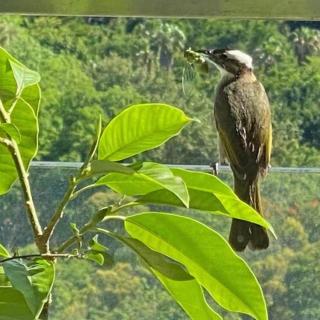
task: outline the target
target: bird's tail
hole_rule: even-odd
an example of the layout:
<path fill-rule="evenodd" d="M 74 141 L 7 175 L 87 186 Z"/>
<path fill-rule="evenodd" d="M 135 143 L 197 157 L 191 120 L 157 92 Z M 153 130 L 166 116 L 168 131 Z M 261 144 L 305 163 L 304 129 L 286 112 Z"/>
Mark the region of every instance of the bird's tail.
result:
<path fill-rule="evenodd" d="M 249 243 L 249 247 L 254 250 L 259 249 L 266 249 L 269 245 L 269 240 L 267 232 L 264 228 L 256 224 L 241 220 L 237 219 L 233 219 L 232 223 L 229 237 L 229 241 L 234 250 L 239 251 L 243 251 Z M 258 178 L 252 182 L 247 180 L 242 180 L 236 177 L 235 178 L 234 189 L 239 198 L 251 206 L 263 216 L 262 212 L 260 196 L 260 191 Z"/>

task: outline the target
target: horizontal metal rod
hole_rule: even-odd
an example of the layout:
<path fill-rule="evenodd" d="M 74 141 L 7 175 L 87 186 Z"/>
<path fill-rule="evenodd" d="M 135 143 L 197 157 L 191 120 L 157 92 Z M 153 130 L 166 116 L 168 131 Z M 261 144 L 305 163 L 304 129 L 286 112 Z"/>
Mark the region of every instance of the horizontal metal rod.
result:
<path fill-rule="evenodd" d="M 33 161 L 30 165 L 34 168 L 48 168 L 46 169 L 52 168 L 75 169 L 79 168 L 83 164 L 80 162 L 66 162 L 44 161 Z M 301 174 L 305 173 L 314 174 L 320 174 L 320 167 L 273 167 L 269 170 L 273 173 L 297 173 Z M 210 165 L 200 165 L 178 164 L 166 164 L 169 166 L 182 168 L 190 170 L 200 171 L 207 172 L 213 171 Z M 222 165 L 218 167 L 220 172 L 230 172 L 231 170 L 229 166 Z"/>
<path fill-rule="evenodd" d="M 320 20 L 320 0 L 314 0 L 227 0 L 138 0 L 0 0 L 0 13 L 11 14 L 38 15 L 85 16 L 98 16 L 165 17 L 205 18 L 206 17 L 241 19 L 255 18 L 262 19 L 316 20 Z"/>

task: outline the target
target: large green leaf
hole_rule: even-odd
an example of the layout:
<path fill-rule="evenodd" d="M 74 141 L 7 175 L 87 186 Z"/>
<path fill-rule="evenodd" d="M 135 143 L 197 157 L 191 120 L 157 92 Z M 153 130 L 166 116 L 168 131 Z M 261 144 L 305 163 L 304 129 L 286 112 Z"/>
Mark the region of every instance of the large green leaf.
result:
<path fill-rule="evenodd" d="M 247 314 L 258 320 L 264 320 L 268 319 L 266 305 L 261 288 L 253 273 L 244 261 L 239 256 L 235 254 L 226 240 L 213 230 L 202 224 L 192 219 L 170 214 L 151 212 L 131 216 L 125 219 L 125 228 L 130 235 L 146 244 L 152 249 L 168 256 L 186 266 L 188 271 L 209 293 L 214 298 L 216 302 L 229 311 L 239 312 Z"/>
<path fill-rule="evenodd" d="M 45 302 L 46 302 L 51 291 L 55 275 L 53 263 L 47 261 L 43 259 L 38 259 L 28 264 L 15 260 L 8 261 L 3 263 L 3 267 L 6 275 L 15 290 L 19 291 L 23 296 L 23 302 L 20 298 L 19 308 L 25 308 L 25 304 L 26 304 L 34 318 L 37 318 L 40 313 Z M 0 309 L 0 315 L 2 315 L 2 306 Z M 4 307 L 8 307 L 5 304 Z"/>
<path fill-rule="evenodd" d="M 11 123 L 0 123 L 0 137 L 4 137 L 5 138 L 8 136 L 13 139 L 19 144 L 21 140 L 21 136 L 19 131 L 17 127 Z"/>
<path fill-rule="evenodd" d="M 35 317 L 27 305 L 23 295 L 17 290 L 11 287 L 0 287 L 0 320 L 35 320 Z"/>
<path fill-rule="evenodd" d="M 139 240 L 127 237 L 117 236 L 117 238 L 128 246 L 134 251 L 135 251 L 142 260 L 168 291 L 181 306 L 190 317 L 191 319 L 212 320 L 218 320 L 222 318 L 210 308 L 205 299 L 201 287 L 193 277 L 185 270 L 183 266 L 164 255 L 151 249 Z"/>
<path fill-rule="evenodd" d="M 107 160 L 93 160 L 90 164 L 90 171 L 88 172 L 88 176 L 95 175 L 99 175 L 106 174 L 112 172 L 116 172 L 126 174 L 132 174 L 136 171 L 129 167 L 116 162 L 114 162 Z"/>
<path fill-rule="evenodd" d="M 2 103 L 7 111 L 11 110 L 11 123 L 12 127 L 16 128 L 20 139 L 19 147 L 23 160 L 25 166 L 28 167 L 37 150 L 38 130 L 38 122 L 37 118 L 39 109 L 40 91 L 38 84 L 40 77 L 37 73 L 25 67 L 8 53 L 4 49 L 0 48 L 0 98 Z M 5 146 L 0 145 L 0 195 L 7 192 L 17 177 L 17 173 L 11 155 Z M 7 134 L 16 140 L 18 135 L 12 136 L 12 134 Z M 0 122 L 4 122 L 0 116 Z"/>
<path fill-rule="evenodd" d="M 189 203 L 189 196 L 187 188 L 182 178 L 175 176 L 167 166 L 160 164 L 149 162 L 144 162 L 138 171 L 131 175 L 119 173 L 111 173 L 99 179 L 96 183 L 98 185 L 105 185 L 122 194 L 131 196 L 142 195 L 158 190 L 167 190 L 173 194 L 182 202 L 184 206 L 188 207 Z"/>
<path fill-rule="evenodd" d="M 37 152 L 38 142 L 38 121 L 33 107 L 24 100 L 20 98 L 17 102 L 11 116 L 11 121 L 20 132 L 21 140 L 19 144 L 19 149 L 26 169 Z M 10 153 L 6 147 L 0 144 L 0 195 L 7 192 L 18 176 L 14 162 Z M 36 92 L 38 99 L 40 92 Z"/>
<path fill-rule="evenodd" d="M 179 281 L 171 279 L 156 271 L 157 270 L 152 270 L 154 275 L 156 276 L 166 289 L 173 297 L 177 303 L 181 306 L 191 319 L 196 320 L 221 320 L 220 315 L 213 311 L 206 301 L 201 287 L 198 282 L 194 279 Z"/>
<path fill-rule="evenodd" d="M 26 87 L 34 85 L 40 82 L 40 76 L 38 73 L 27 68 L 20 63 L 15 60 L 11 59 L 9 59 L 9 61 L 11 68 L 13 72 L 13 75 L 15 79 L 17 87 L 17 94 L 19 95 Z"/>
<path fill-rule="evenodd" d="M 216 176 L 201 172 L 198 172 L 175 168 L 171 168 L 174 175 L 183 179 L 187 186 L 190 197 L 189 208 L 225 215 L 230 217 L 249 221 L 263 226 L 269 229 L 274 234 L 273 229 L 269 223 L 250 206 L 239 199 L 231 189 Z M 165 190 L 159 190 L 145 195 L 139 199 L 140 202 L 147 203 L 157 203 L 178 206 L 183 206 L 180 200 L 171 193 L 170 193 Z"/>
<path fill-rule="evenodd" d="M 99 228 L 97 231 L 117 239 L 130 248 L 141 258 L 142 262 L 159 280 L 185 311 L 192 319 L 211 320 L 219 320 L 222 318 L 212 310 L 207 303 L 204 297 L 201 286 L 197 282 L 187 271 L 185 267 L 167 256 L 151 249 L 147 245 L 136 239 L 119 235 Z"/>
<path fill-rule="evenodd" d="M 10 255 L 6 248 L 1 244 L 0 245 L 0 259 L 1 257 L 5 257 L 5 258 L 10 256 Z"/>
<path fill-rule="evenodd" d="M 7 110 L 9 110 L 13 101 L 20 96 L 23 91 L 28 87 L 34 86 L 40 81 L 40 77 L 38 73 L 29 69 L 22 64 L 12 56 L 8 52 L 2 48 L 0 48 L 0 98 L 2 102 L 5 106 Z"/>
<path fill-rule="evenodd" d="M 0 264 L 0 288 L 3 287 L 8 287 L 8 286 L 10 287 L 11 285 L 7 277 L 4 272 L 3 268 Z"/>
<path fill-rule="evenodd" d="M 138 240 L 133 238 L 116 235 L 115 237 L 134 251 L 138 254 L 138 255 L 146 265 L 154 271 L 156 271 L 161 274 L 167 278 L 177 281 L 185 281 L 194 279 L 185 269 L 182 265 L 162 254 L 151 249 L 142 242 Z"/>
<path fill-rule="evenodd" d="M 110 122 L 103 132 L 100 141 L 98 152 L 98 158 L 116 161 L 125 159 L 142 152 L 157 147 L 172 137 L 178 134 L 185 125 L 191 121 L 180 109 L 164 104 L 140 104 L 131 106 L 123 111 Z"/>

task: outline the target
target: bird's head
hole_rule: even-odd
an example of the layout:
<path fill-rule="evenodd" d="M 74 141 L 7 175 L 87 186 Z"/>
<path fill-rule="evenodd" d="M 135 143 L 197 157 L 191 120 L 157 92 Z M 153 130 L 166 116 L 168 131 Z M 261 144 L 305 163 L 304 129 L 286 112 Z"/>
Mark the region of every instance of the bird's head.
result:
<path fill-rule="evenodd" d="M 236 76 L 240 74 L 244 71 L 253 69 L 252 61 L 252 57 L 245 53 L 239 50 L 219 49 L 206 49 L 202 50 L 195 51 L 198 53 L 210 64 L 214 64 L 220 71 L 222 75 L 229 75 Z"/>

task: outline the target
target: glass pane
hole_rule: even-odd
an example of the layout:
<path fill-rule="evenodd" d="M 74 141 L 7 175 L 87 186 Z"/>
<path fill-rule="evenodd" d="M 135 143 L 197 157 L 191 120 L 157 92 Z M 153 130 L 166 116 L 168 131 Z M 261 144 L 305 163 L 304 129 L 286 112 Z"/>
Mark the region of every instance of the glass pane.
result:
<path fill-rule="evenodd" d="M 300 173 L 272 173 L 263 183 L 263 203 L 266 215 L 273 225 L 278 236 L 278 240 L 272 239 L 270 248 L 262 252 L 254 252 L 247 250 L 243 256 L 251 265 L 262 285 L 269 305 L 270 319 L 316 319 L 320 294 L 319 274 L 318 270 L 320 234 L 319 236 L 320 219 L 318 187 L 320 183 L 320 175 Z M 85 261 L 71 260 L 58 264 L 57 283 L 53 299 L 52 319 L 60 320 L 67 316 L 77 319 L 138 319 L 188 319 L 146 269 L 140 266 L 136 256 L 118 243 L 106 238 L 100 237 L 101 241 L 108 246 L 115 257 L 116 263 L 113 268 L 101 268 Z M 11 248 L 28 246 L 24 250 L 30 254 L 32 237 L 21 206 L 21 196 L 19 190 L 16 186 L 9 194 L 0 200 L 1 224 L 0 242 Z M 68 178 L 74 173 L 74 169 L 62 167 L 41 168 L 33 167 L 31 172 L 36 204 L 41 216 L 41 221 L 47 221 L 58 200 L 65 190 Z M 88 191 L 72 202 L 57 230 L 56 239 L 62 240 L 72 235 L 69 223 L 75 222 L 80 228 L 95 211 L 113 201 L 119 200 L 108 190 L 102 188 L 95 191 Z M 227 238 L 231 220 L 222 216 L 196 212 L 188 213 L 173 207 L 160 208 L 168 211 L 193 216 L 219 231 Z M 222 178 L 230 184 L 231 173 L 223 173 Z M 136 207 L 131 213 L 147 209 Z M 153 206 L 152 210 L 161 209 Z M 230 318 L 225 319 L 241 319 L 236 317 Z"/>

